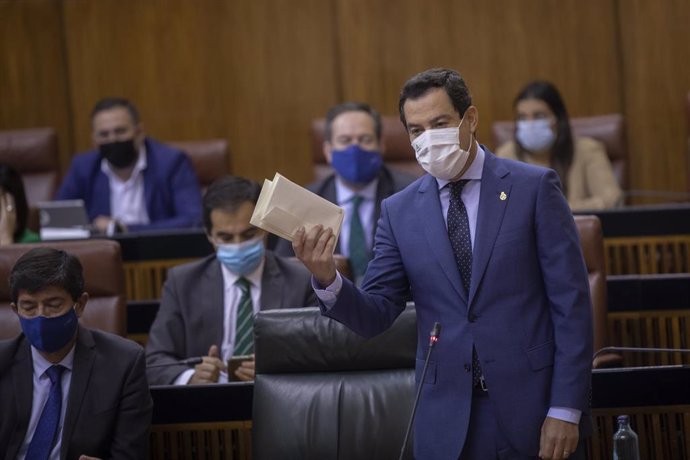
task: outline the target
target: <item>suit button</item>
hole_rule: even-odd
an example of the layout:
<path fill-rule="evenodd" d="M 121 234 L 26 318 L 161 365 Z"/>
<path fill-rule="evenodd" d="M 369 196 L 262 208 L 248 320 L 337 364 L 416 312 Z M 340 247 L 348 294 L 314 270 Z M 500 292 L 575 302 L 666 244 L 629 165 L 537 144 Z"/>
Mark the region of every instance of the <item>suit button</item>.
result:
<path fill-rule="evenodd" d="M 464 369 L 466 372 L 470 372 L 471 370 L 471 366 L 468 364 L 466 364 L 464 365 Z"/>
<path fill-rule="evenodd" d="M 477 318 L 478 317 L 474 314 L 470 313 L 468 317 L 469 322 L 473 323 L 476 322 Z"/>

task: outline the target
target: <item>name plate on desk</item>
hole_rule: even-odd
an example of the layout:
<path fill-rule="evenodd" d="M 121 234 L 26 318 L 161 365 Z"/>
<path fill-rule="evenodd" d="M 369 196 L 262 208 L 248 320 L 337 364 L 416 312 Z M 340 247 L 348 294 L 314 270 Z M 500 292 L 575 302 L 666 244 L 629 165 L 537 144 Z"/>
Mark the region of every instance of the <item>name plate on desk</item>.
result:
<path fill-rule="evenodd" d="M 239 421 L 251 420 L 252 416 L 253 382 L 233 382 L 225 384 L 193 385 L 174 385 L 152 386 L 150 390 L 154 405 L 153 412 L 152 424 L 170 424 Z"/>

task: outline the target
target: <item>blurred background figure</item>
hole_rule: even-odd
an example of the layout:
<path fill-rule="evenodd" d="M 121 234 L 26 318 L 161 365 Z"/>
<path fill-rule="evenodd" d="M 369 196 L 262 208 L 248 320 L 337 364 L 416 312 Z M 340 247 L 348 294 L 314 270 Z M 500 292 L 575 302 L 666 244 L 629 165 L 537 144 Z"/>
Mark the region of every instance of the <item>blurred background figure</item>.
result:
<path fill-rule="evenodd" d="M 14 243 L 35 242 L 40 240 L 38 234 L 27 228 L 28 208 L 24 187 L 21 177 L 17 171 L 10 166 L 4 164 L 0 164 L 0 246 Z"/>
<path fill-rule="evenodd" d="M 496 154 L 500 157 L 514 159 L 554 169 L 560 177 L 563 191 L 572 210 L 599 209 L 615 207 L 622 203 L 622 191 L 615 178 L 603 144 L 591 138 L 573 136 L 566 107 L 557 89 L 553 84 L 543 81 L 536 81 L 528 84 L 520 91 L 514 102 L 515 126 L 515 139 L 499 147 Z"/>
<path fill-rule="evenodd" d="M 56 196 L 57 200 L 84 199 L 87 212 L 96 231 L 110 235 L 118 232 L 197 227 L 201 220 L 201 191 L 190 160 L 182 151 L 163 144 L 145 135 L 138 109 L 128 100 L 121 98 L 105 98 L 96 103 L 91 114 L 92 139 L 95 149 L 74 157 L 71 165 Z"/>

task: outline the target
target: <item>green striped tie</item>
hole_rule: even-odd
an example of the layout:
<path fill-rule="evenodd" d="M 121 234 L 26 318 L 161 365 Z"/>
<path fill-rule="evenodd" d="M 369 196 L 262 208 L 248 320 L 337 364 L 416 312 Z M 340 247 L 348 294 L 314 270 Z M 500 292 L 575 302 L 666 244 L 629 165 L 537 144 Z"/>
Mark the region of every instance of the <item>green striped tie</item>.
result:
<path fill-rule="evenodd" d="M 244 277 L 237 279 L 236 284 L 240 289 L 242 293 L 237 312 L 236 329 L 234 352 L 235 356 L 253 354 L 253 306 L 250 289 L 251 283 Z"/>
<path fill-rule="evenodd" d="M 367 246 L 364 230 L 360 217 L 359 208 L 363 200 L 362 196 L 356 196 L 352 198 L 352 213 L 350 223 L 349 246 L 349 258 L 353 271 L 354 279 L 358 284 L 365 273 L 370 257 L 370 252 Z"/>

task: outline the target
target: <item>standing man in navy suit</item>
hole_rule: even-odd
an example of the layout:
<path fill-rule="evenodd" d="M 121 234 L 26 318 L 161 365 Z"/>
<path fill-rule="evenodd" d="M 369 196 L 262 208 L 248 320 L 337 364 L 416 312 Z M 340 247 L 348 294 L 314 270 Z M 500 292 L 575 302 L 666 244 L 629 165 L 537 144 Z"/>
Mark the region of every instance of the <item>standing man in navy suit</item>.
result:
<path fill-rule="evenodd" d="M 324 314 L 338 320 L 363 336 L 373 336 L 388 328 L 403 309 L 410 293 L 415 303 L 419 327 L 417 375 L 419 379 L 428 341 L 426 334 L 437 320 L 444 327 L 426 376 L 415 423 L 415 457 L 422 459 L 545 459 L 584 458 L 583 437 L 590 434 L 589 401 L 592 349 L 591 304 L 587 274 L 574 221 L 554 171 L 498 158 L 475 140 L 480 115 L 460 74 L 450 69 L 431 69 L 412 77 L 401 90 L 399 110 L 420 164 L 429 173 L 382 203 L 373 255 L 360 290 L 336 271 L 332 255 L 335 239 L 330 229 L 300 230 L 293 244 L 295 252 L 312 273 L 314 286 Z"/>

